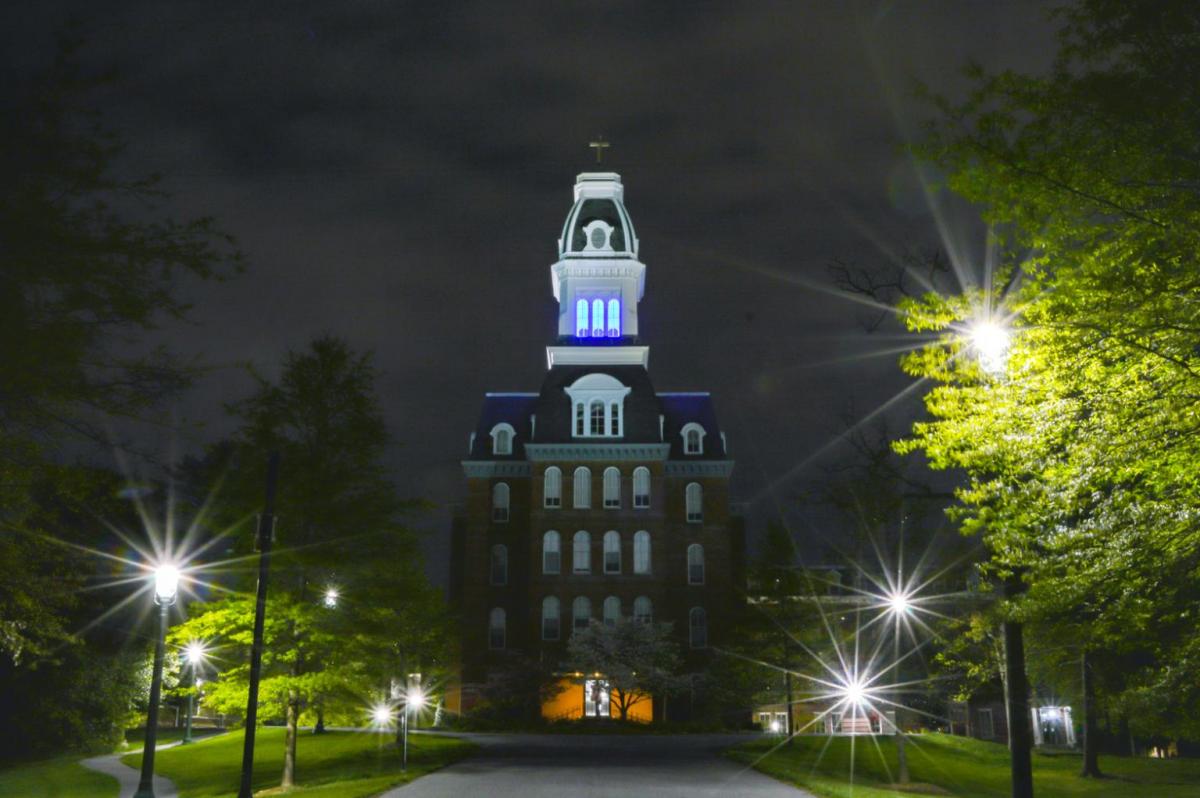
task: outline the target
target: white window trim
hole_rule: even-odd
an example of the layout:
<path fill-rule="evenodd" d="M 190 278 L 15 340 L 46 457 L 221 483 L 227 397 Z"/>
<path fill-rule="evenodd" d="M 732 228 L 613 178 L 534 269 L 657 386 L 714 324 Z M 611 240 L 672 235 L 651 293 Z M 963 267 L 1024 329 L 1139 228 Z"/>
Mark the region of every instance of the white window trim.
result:
<path fill-rule="evenodd" d="M 618 575 L 622 573 L 622 543 L 620 533 L 614 530 L 608 530 L 602 538 L 602 572 L 607 575 Z M 608 565 L 608 555 L 611 553 L 608 547 L 608 541 L 615 538 L 617 542 L 616 551 L 616 570 L 609 570 Z"/>
<path fill-rule="evenodd" d="M 570 398 L 572 406 L 571 424 L 572 438 L 606 438 L 623 437 L 625 420 L 624 399 L 631 392 L 631 388 L 625 386 L 615 378 L 603 373 L 591 373 L 583 376 L 570 386 L 564 389 Z M 604 421 L 600 434 L 592 434 L 591 429 L 591 404 L 595 401 L 602 401 L 604 409 Z M 617 434 L 612 434 L 612 412 L 614 404 L 618 407 Z M 584 426 L 584 434 L 578 434 L 577 419 L 582 406 Z"/>
<path fill-rule="evenodd" d="M 620 621 L 621 617 L 621 609 L 619 597 L 610 595 L 604 599 L 602 606 L 602 621 L 607 625 L 614 625 Z M 608 609 L 615 604 L 616 608 L 615 616 L 610 619 Z"/>
<path fill-rule="evenodd" d="M 653 571 L 652 538 L 648 530 L 639 530 L 634 534 L 633 541 L 634 554 L 633 565 L 633 571 L 634 575 L 650 575 Z M 639 535 L 646 543 L 646 569 L 638 570 L 638 558 L 637 556 Z"/>
<path fill-rule="evenodd" d="M 543 474 L 543 506 L 548 509 L 561 509 L 562 505 L 562 470 L 556 466 L 551 466 L 546 468 Z M 555 498 L 556 503 L 550 504 L 550 494 L 546 489 L 549 482 L 549 478 L 553 473 L 557 473 L 557 494 Z"/>
<path fill-rule="evenodd" d="M 562 573 L 562 535 L 555 530 L 548 530 L 543 534 L 542 545 L 542 575 L 558 575 Z M 546 544 L 548 537 L 553 532 L 557 541 L 557 545 L 558 565 L 556 570 L 550 572 L 546 568 L 546 557 L 547 551 Z"/>
<path fill-rule="evenodd" d="M 492 439 L 492 455 L 512 455 L 515 442 L 516 431 L 510 424 L 503 422 L 495 425 L 489 433 Z M 497 449 L 497 438 L 499 432 L 508 432 L 508 446 L 506 450 L 502 451 Z"/>
<path fill-rule="evenodd" d="M 572 566 L 571 573 L 575 574 L 584 575 L 592 573 L 591 562 L 591 539 L 590 534 L 585 530 L 578 530 L 572 538 Z M 585 535 L 587 545 L 585 550 L 586 562 L 586 568 L 580 569 L 577 556 L 576 540 L 580 534 Z"/>
<path fill-rule="evenodd" d="M 573 509 L 591 509 L 591 504 L 592 486 L 591 469 L 585 466 L 579 466 L 572 472 L 572 505 Z M 585 473 L 587 476 L 586 484 L 587 488 L 586 494 L 578 490 L 580 482 L 579 477 L 579 473 Z M 587 500 L 581 504 L 581 498 Z"/>
<path fill-rule="evenodd" d="M 651 498 L 651 474 L 649 469 L 643 466 L 640 466 L 634 469 L 632 479 L 632 489 L 633 495 L 632 502 L 634 510 L 646 510 L 650 508 Z M 638 476 L 639 472 L 645 473 L 646 492 L 642 494 L 637 493 Z M 646 500 L 645 504 L 639 504 L 638 501 L 640 495 L 645 495 Z"/>
<path fill-rule="evenodd" d="M 492 492 L 492 519 L 493 523 L 508 523 L 511 516 L 511 489 L 507 483 L 503 482 L 498 482 L 493 485 Z"/>
<path fill-rule="evenodd" d="M 602 474 L 602 504 L 605 509 L 620 509 L 621 505 L 621 474 L 619 469 L 613 466 L 606 467 Z M 610 483 L 609 478 L 612 474 L 616 474 L 615 488 L 614 495 L 610 496 L 609 487 Z"/>
<path fill-rule="evenodd" d="M 690 482 L 685 488 L 685 518 L 687 523 L 698 524 L 703 523 L 704 512 L 703 503 L 703 486 L 696 482 Z M 699 507 L 694 519 L 688 504 L 688 496 L 692 485 L 696 486 L 699 496 Z"/>
<path fill-rule="evenodd" d="M 643 595 L 635 598 L 632 609 L 632 616 L 635 621 L 649 623 L 653 623 L 653 619 L 654 613 L 652 600 Z M 647 617 L 643 618 L 639 618 L 637 611 L 639 602 L 643 600 L 649 606 L 650 611 Z"/>
<path fill-rule="evenodd" d="M 683 445 L 683 451 L 685 455 L 692 456 L 702 455 L 704 451 L 704 440 L 706 432 L 703 426 L 695 422 L 690 422 L 683 426 L 680 432 Z M 689 451 L 687 444 L 688 434 L 693 431 L 699 432 L 699 451 Z"/>

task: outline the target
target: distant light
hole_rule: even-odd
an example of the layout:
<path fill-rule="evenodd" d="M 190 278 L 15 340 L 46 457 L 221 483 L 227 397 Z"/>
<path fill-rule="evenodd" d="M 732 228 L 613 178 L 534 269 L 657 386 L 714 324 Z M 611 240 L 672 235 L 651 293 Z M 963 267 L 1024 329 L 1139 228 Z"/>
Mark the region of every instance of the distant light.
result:
<path fill-rule="evenodd" d="M 421 689 L 415 688 L 407 693 L 406 703 L 408 707 L 418 711 L 426 704 L 426 697 Z"/>
<path fill-rule="evenodd" d="M 386 725 L 390 724 L 393 718 L 392 709 L 389 705 L 383 704 L 378 704 L 371 711 L 372 717 L 375 723 L 381 725 Z"/>
<path fill-rule="evenodd" d="M 195 683 L 197 688 L 201 687 L 204 683 L 204 679 L 202 678 L 196 678 Z"/>
<path fill-rule="evenodd" d="M 207 650 L 204 644 L 199 641 L 192 641 L 187 644 L 184 651 L 184 656 L 188 663 L 193 667 L 203 661 L 207 654 Z"/>
<path fill-rule="evenodd" d="M 848 703 L 854 706 L 858 706 L 864 703 L 867 693 L 866 689 L 862 683 L 856 679 L 849 681 L 841 687 L 842 698 Z"/>
<path fill-rule="evenodd" d="M 975 351 L 979 364 L 984 371 L 990 374 L 999 374 L 1004 372 L 1007 362 L 1008 351 L 1010 343 L 1010 334 L 1006 329 L 992 321 L 977 322 L 971 326 L 969 335 L 972 347 Z"/>
<path fill-rule="evenodd" d="M 326 590 L 324 597 L 324 605 L 328 608 L 333 608 L 337 606 L 339 595 L 338 589 L 330 588 Z"/>
<path fill-rule="evenodd" d="M 155 569 L 155 593 L 156 601 L 161 604 L 169 604 L 173 602 L 176 596 L 180 577 L 178 568 L 171 564 L 162 564 Z"/>
<path fill-rule="evenodd" d="M 770 724 L 770 731 L 773 733 L 779 733 L 781 730 L 781 723 L 777 720 L 773 720 Z"/>
<path fill-rule="evenodd" d="M 901 615 L 907 613 L 912 607 L 910 596 L 905 591 L 896 591 L 888 595 L 887 602 L 890 610 L 897 615 Z"/>

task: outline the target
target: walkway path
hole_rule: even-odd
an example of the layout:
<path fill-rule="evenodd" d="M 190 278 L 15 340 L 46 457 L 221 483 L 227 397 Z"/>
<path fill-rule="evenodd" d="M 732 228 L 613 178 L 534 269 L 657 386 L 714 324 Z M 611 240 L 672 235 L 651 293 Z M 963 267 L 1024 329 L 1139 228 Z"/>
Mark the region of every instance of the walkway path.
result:
<path fill-rule="evenodd" d="M 80 764 L 86 768 L 112 776 L 120 782 L 118 798 L 132 798 L 137 789 L 140 778 L 140 771 L 124 764 L 119 760 L 129 752 L 119 754 L 114 754 L 94 757 L 82 760 Z M 156 798 L 179 798 L 174 784 L 168 779 L 155 775 L 153 784 Z M 155 750 L 159 751 L 179 745 L 178 741 L 157 746 Z"/>
<path fill-rule="evenodd" d="M 466 796 L 487 796 L 491 798 L 532 798 L 570 796 L 574 798 L 761 798 L 813 798 L 810 793 L 791 787 L 722 757 L 721 751 L 748 738 L 743 735 L 522 735 L 473 734 L 461 736 L 479 744 L 481 749 L 469 758 L 383 794 L 380 798 L 462 798 Z"/>

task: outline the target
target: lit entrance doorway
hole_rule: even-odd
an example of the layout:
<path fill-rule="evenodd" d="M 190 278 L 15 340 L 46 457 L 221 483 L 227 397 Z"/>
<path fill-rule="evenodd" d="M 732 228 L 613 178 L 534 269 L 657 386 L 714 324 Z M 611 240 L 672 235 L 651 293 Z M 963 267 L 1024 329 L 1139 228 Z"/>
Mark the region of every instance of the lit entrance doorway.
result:
<path fill-rule="evenodd" d="M 611 717 L 609 690 L 608 681 L 599 679 L 589 679 L 584 682 L 584 717 L 590 717 L 607 718 Z"/>

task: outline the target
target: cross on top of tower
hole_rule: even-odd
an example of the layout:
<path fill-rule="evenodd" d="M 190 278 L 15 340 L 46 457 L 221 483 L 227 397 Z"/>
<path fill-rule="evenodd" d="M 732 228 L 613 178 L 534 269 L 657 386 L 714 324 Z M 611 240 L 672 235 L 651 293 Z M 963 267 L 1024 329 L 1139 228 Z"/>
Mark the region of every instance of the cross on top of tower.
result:
<path fill-rule="evenodd" d="M 589 142 L 589 147 L 595 150 L 596 154 L 596 160 L 598 164 L 602 162 L 602 157 L 604 150 L 610 147 L 610 143 L 604 140 L 603 136 L 599 136 L 596 140 Z"/>

